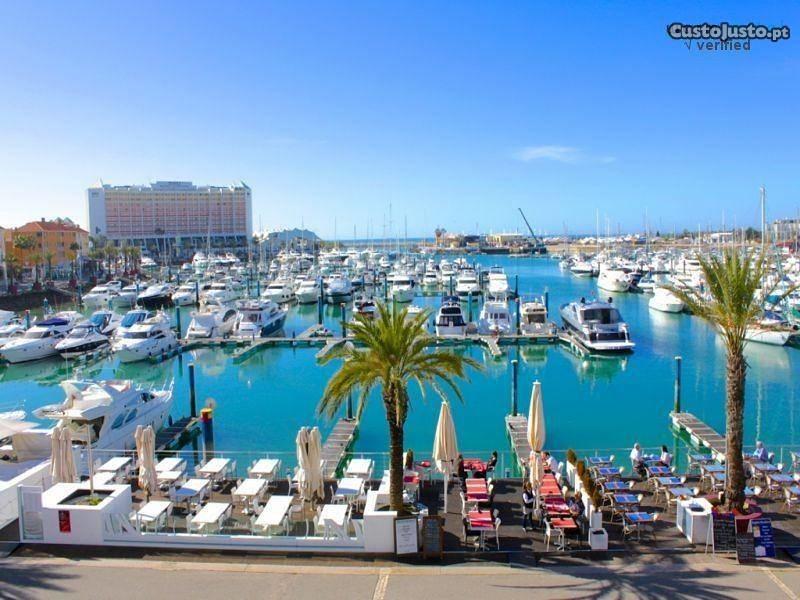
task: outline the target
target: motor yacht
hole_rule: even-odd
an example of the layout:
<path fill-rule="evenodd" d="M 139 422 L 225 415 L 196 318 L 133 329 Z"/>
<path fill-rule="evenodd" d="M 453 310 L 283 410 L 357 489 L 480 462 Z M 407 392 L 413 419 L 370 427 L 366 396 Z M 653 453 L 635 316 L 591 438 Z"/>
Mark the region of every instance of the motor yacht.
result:
<path fill-rule="evenodd" d="M 510 290 L 507 277 L 502 267 L 496 266 L 492 266 L 488 274 L 488 282 L 487 291 L 490 298 L 499 299 L 505 299 L 508 295 Z"/>
<path fill-rule="evenodd" d="M 620 268 L 614 266 L 610 266 L 603 264 L 600 269 L 597 284 L 600 289 L 611 292 L 626 292 L 630 290 L 631 282 L 626 271 Z"/>
<path fill-rule="evenodd" d="M 441 277 L 443 283 L 449 283 L 449 277 L 455 277 L 456 273 L 455 269 L 451 262 L 446 259 L 442 259 L 439 265 Z"/>
<path fill-rule="evenodd" d="M 214 281 L 210 286 L 201 296 L 202 302 L 207 303 L 212 301 L 221 304 L 227 304 L 232 303 L 241 298 L 242 294 L 241 286 L 236 282 L 230 279 L 223 281 Z"/>
<path fill-rule="evenodd" d="M 656 286 L 653 290 L 653 297 L 649 299 L 648 305 L 650 309 L 670 313 L 679 313 L 684 310 L 685 304 L 674 294 L 667 288 Z"/>
<path fill-rule="evenodd" d="M 115 293 L 108 285 L 104 284 L 95 286 L 87 293 L 82 296 L 82 303 L 87 308 L 92 309 L 109 306 L 112 299 Z"/>
<path fill-rule="evenodd" d="M 156 283 L 149 286 L 143 291 L 141 291 L 137 299 L 137 304 L 143 308 L 152 309 L 157 309 L 172 306 L 172 297 L 173 289 L 170 284 L 162 283 Z"/>
<path fill-rule="evenodd" d="M 187 281 L 179 286 L 173 294 L 172 299 L 174 305 L 179 307 L 197 305 L 200 297 L 204 296 L 207 291 L 211 288 L 212 283 L 203 283 L 192 281 Z"/>
<path fill-rule="evenodd" d="M 307 278 L 302 281 L 295 292 L 295 296 L 299 304 L 311 304 L 315 303 L 319 300 L 321 292 L 321 284 L 318 277 L 311 278 Z"/>
<path fill-rule="evenodd" d="M 138 298 L 139 286 L 134 284 L 132 284 L 121 288 L 116 294 L 112 295 L 110 300 L 112 308 L 124 308 L 128 309 L 135 306 Z"/>
<path fill-rule="evenodd" d="M 458 274 L 456 281 L 455 292 L 462 300 L 471 296 L 476 297 L 480 296 L 481 290 L 477 275 L 473 269 L 465 269 Z"/>
<path fill-rule="evenodd" d="M 3 323 L 0 327 L 0 348 L 12 340 L 22 337 L 28 328 L 26 320 L 23 318 L 14 316 L 11 312 L 12 318 L 3 321 Z"/>
<path fill-rule="evenodd" d="M 179 343 L 170 325 L 169 318 L 164 313 L 160 312 L 153 316 L 133 325 L 123 333 L 115 337 L 112 347 L 115 354 L 122 363 L 139 361 L 171 351 L 177 347 Z"/>
<path fill-rule="evenodd" d="M 438 287 L 440 281 L 439 278 L 439 273 L 435 270 L 426 270 L 423 276 L 422 284 L 424 288 L 432 289 Z"/>
<path fill-rule="evenodd" d="M 55 349 L 58 354 L 67 359 L 72 358 L 110 346 L 109 336 L 102 333 L 99 327 L 90 321 L 85 321 L 76 325 L 68 335 L 56 344 Z"/>
<path fill-rule="evenodd" d="M 415 283 L 413 278 L 410 274 L 404 273 L 396 273 L 393 278 L 391 290 L 392 299 L 398 303 L 407 303 L 413 300 L 415 293 Z"/>
<path fill-rule="evenodd" d="M 207 301 L 202 309 L 191 313 L 191 320 L 187 329 L 186 335 L 186 339 L 196 339 L 220 337 L 224 337 L 228 335 L 232 332 L 237 319 L 237 312 L 234 308 L 211 301 Z"/>
<path fill-rule="evenodd" d="M 556 327 L 553 323 L 548 322 L 548 313 L 546 305 L 543 299 L 538 298 L 520 303 L 520 331 L 522 335 L 531 336 L 537 336 L 554 335 Z"/>
<path fill-rule="evenodd" d="M 64 311 L 57 313 L 51 317 L 36 323 L 21 336 L 13 339 L 0 348 L 0 356 L 10 363 L 18 363 L 41 359 L 58 355 L 58 351 L 54 347 L 80 322 L 84 320 L 83 316 L 75 311 Z"/>
<path fill-rule="evenodd" d="M 371 296 L 365 295 L 360 295 L 353 300 L 353 314 L 354 320 L 356 315 L 360 315 L 368 319 L 374 319 L 378 311 L 377 303 Z"/>
<path fill-rule="evenodd" d="M 580 301 L 568 303 L 561 306 L 560 312 L 564 327 L 579 339 L 581 344 L 594 351 L 601 352 L 630 352 L 636 345 L 631 341 L 627 324 L 622 320 L 622 316 L 613 304 L 611 299 L 607 302 L 592 300 L 588 302 L 582 297 Z"/>
<path fill-rule="evenodd" d="M 95 325 L 102 334 L 112 337 L 122 321 L 122 316 L 112 311 L 104 310 L 97 310 L 88 319 L 91 324 Z"/>
<path fill-rule="evenodd" d="M 328 302 L 337 304 L 348 299 L 352 296 L 352 286 L 350 280 L 344 275 L 340 273 L 332 273 L 328 279 L 327 288 L 325 291 L 325 296 Z"/>
<path fill-rule="evenodd" d="M 467 325 L 458 297 L 454 296 L 447 296 L 443 299 L 442 304 L 437 313 L 435 324 L 435 331 L 437 336 L 462 336 L 466 333 Z"/>
<path fill-rule="evenodd" d="M 511 317 L 507 302 L 498 300 L 487 300 L 483 305 L 480 312 L 477 325 L 478 333 L 482 335 L 506 335 L 512 333 L 512 328 Z"/>
<path fill-rule="evenodd" d="M 746 341 L 778 346 L 783 346 L 800 340 L 800 329 L 795 325 L 790 324 L 783 316 L 774 311 L 764 311 L 763 315 L 746 329 L 745 337 Z"/>
<path fill-rule="evenodd" d="M 584 261 L 575 261 L 570 268 L 570 272 L 577 277 L 594 277 L 597 273 L 595 267 L 590 262 Z"/>
<path fill-rule="evenodd" d="M 114 336 L 116 338 L 120 338 L 131 329 L 134 325 L 143 321 L 153 316 L 153 312 L 143 309 L 134 309 L 129 311 L 124 315 L 123 315 L 119 324 L 116 329 Z"/>
<path fill-rule="evenodd" d="M 279 331 L 283 328 L 288 310 L 270 300 L 256 299 L 254 300 L 244 300 L 237 303 L 238 314 L 233 331 L 233 336 L 238 338 L 251 339 L 259 337 L 267 337 Z"/>
<path fill-rule="evenodd" d="M 262 290 L 261 295 L 262 299 L 274 302 L 278 304 L 284 304 L 290 302 L 295 296 L 291 280 L 283 277 L 279 277 L 268 284 L 266 288 Z"/>

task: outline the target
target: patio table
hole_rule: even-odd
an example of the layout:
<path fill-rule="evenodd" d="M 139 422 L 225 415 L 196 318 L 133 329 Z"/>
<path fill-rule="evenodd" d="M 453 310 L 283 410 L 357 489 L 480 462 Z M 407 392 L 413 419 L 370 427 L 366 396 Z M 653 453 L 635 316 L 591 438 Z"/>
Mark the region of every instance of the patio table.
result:
<path fill-rule="evenodd" d="M 156 472 L 175 471 L 184 471 L 186 468 L 186 463 L 185 459 L 178 457 L 165 457 L 156 464 Z"/>
<path fill-rule="evenodd" d="M 482 550 L 486 550 L 486 532 L 494 532 L 494 523 L 490 512 L 486 511 L 471 511 L 468 514 L 468 520 L 470 529 L 479 533 L 479 540 L 478 547 Z"/>
<path fill-rule="evenodd" d="M 610 456 L 596 456 L 587 458 L 589 465 L 599 467 L 611 466 L 612 461 Z"/>
<path fill-rule="evenodd" d="M 360 477 L 367 480 L 371 475 L 373 470 L 373 462 L 371 459 L 355 458 L 349 462 L 345 471 L 345 475 L 349 477 Z"/>
<path fill-rule="evenodd" d="M 673 497 L 678 498 L 682 497 L 689 498 L 694 497 L 693 490 L 685 486 L 677 485 L 679 486 L 670 486 L 666 488 L 666 494 Z"/>
<path fill-rule="evenodd" d="M 219 528 L 223 519 L 229 514 L 231 507 L 230 503 L 209 502 L 193 517 L 191 525 L 199 531 L 207 528 L 211 525 L 215 525 Z"/>
<path fill-rule="evenodd" d="M 350 501 L 361 494 L 364 486 L 364 480 L 359 477 L 346 477 L 338 481 L 337 488 L 334 497 Z"/>
<path fill-rule="evenodd" d="M 175 489 L 174 494 L 177 502 L 187 502 L 187 504 L 195 498 L 200 497 L 206 493 L 210 483 L 208 479 L 202 479 L 196 478 L 187 480 L 181 487 Z"/>
<path fill-rule="evenodd" d="M 123 471 L 127 471 L 132 462 L 132 457 L 126 456 L 119 457 L 113 457 L 94 470 L 97 472 L 106 472 L 119 473 Z"/>
<path fill-rule="evenodd" d="M 157 481 L 158 484 L 174 485 L 184 476 L 185 472 L 178 470 L 168 470 L 164 471 L 156 471 Z"/>
<path fill-rule="evenodd" d="M 254 526 L 260 528 L 265 532 L 274 527 L 280 526 L 283 522 L 288 512 L 293 500 L 293 496 L 276 495 L 272 495 L 255 522 Z"/>
<path fill-rule="evenodd" d="M 640 529 L 641 525 L 655 522 L 655 518 L 654 514 L 645 512 L 631 512 L 625 514 L 625 519 L 632 525 L 636 527 L 638 541 L 640 538 Z"/>
<path fill-rule="evenodd" d="M 647 471 L 650 477 L 655 477 L 670 476 L 671 472 L 669 467 L 655 465 L 647 467 Z"/>
<path fill-rule="evenodd" d="M 263 458 L 256 461 L 256 463 L 250 468 L 249 475 L 252 478 L 258 478 L 270 481 L 276 478 L 280 468 L 280 460 L 276 459 Z"/>
<path fill-rule="evenodd" d="M 720 464 L 712 463 L 707 464 L 701 465 L 701 470 L 705 473 L 709 474 L 714 473 L 725 473 L 725 466 Z"/>
<path fill-rule="evenodd" d="M 596 470 L 600 476 L 608 478 L 617 477 L 621 476 L 621 472 L 622 472 L 620 467 L 601 467 Z"/>
<path fill-rule="evenodd" d="M 137 511 L 137 518 L 139 522 L 144 524 L 155 523 L 156 529 L 158 529 L 158 524 L 162 515 L 166 515 L 167 511 L 171 508 L 172 504 L 171 502 L 162 500 L 152 500 L 148 502 Z"/>
<path fill-rule="evenodd" d="M 661 476 L 654 478 L 657 484 L 661 486 L 668 487 L 680 486 L 684 482 L 682 482 L 681 478 L 673 476 Z"/>
<path fill-rule="evenodd" d="M 249 478 L 242 481 L 231 493 L 233 500 L 239 499 L 240 501 L 249 502 L 254 511 L 258 500 L 267 485 L 267 480 L 258 478 Z M 244 513 L 247 513 L 246 508 Z"/>
<path fill-rule="evenodd" d="M 205 464 L 198 469 L 198 473 L 215 481 L 222 478 L 225 474 L 231 462 L 231 460 L 227 458 L 212 458 Z"/>
<path fill-rule="evenodd" d="M 550 526 L 556 529 L 561 529 L 564 533 L 564 545 L 557 548 L 563 551 L 568 546 L 566 538 L 567 532 L 577 530 L 578 528 L 576 521 L 571 517 L 566 517 L 562 518 L 550 518 Z"/>
<path fill-rule="evenodd" d="M 327 504 L 322 506 L 322 509 L 319 516 L 319 522 L 323 524 L 324 528 L 324 537 L 328 538 L 330 535 L 331 524 L 344 528 L 347 520 L 349 506 L 345 504 Z"/>
<path fill-rule="evenodd" d="M 111 471 L 101 471 L 94 474 L 92 478 L 92 482 L 94 486 L 103 486 L 111 484 L 114 480 L 116 476 L 116 473 Z"/>
<path fill-rule="evenodd" d="M 777 465 L 775 465 L 768 463 L 758 462 L 760 463 L 753 463 L 752 465 L 753 469 L 761 473 L 775 473 L 780 471 Z"/>
<path fill-rule="evenodd" d="M 639 500 L 637 495 L 632 494 L 614 494 L 613 497 L 615 503 L 622 506 L 634 506 L 639 504 Z"/>
<path fill-rule="evenodd" d="M 622 491 L 630 489 L 629 485 L 625 482 L 617 480 L 612 481 L 603 482 L 602 486 L 606 492 L 618 491 Z"/>

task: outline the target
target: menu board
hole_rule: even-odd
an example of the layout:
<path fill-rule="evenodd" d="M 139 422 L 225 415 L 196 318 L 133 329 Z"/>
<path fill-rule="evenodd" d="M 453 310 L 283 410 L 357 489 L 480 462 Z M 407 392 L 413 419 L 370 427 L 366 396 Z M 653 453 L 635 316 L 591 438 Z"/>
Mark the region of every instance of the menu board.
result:
<path fill-rule="evenodd" d="M 422 531 L 423 558 L 434 557 L 441 559 L 443 551 L 443 518 L 438 516 L 429 516 L 423 518 Z"/>
<path fill-rule="evenodd" d="M 756 555 L 754 544 L 754 537 L 752 532 L 736 533 L 736 549 L 737 561 L 740 563 L 747 563 L 755 561 Z"/>
<path fill-rule="evenodd" d="M 394 523 L 395 545 L 395 554 L 400 555 L 417 553 L 419 549 L 418 536 L 418 526 L 416 517 L 396 517 Z"/>
<path fill-rule="evenodd" d="M 751 525 L 754 542 L 755 558 L 773 558 L 777 555 L 775 546 L 771 519 L 762 517 L 751 521 Z"/>
<path fill-rule="evenodd" d="M 733 513 L 712 513 L 713 521 L 713 550 L 716 552 L 731 552 L 736 551 L 736 529 Z"/>

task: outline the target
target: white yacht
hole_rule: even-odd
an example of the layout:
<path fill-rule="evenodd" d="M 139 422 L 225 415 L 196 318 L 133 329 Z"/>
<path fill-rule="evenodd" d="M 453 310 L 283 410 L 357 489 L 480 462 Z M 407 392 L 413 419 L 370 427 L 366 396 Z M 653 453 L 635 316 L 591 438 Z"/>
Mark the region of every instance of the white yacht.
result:
<path fill-rule="evenodd" d="M 467 325 L 458 297 L 454 296 L 446 296 L 443 300 L 440 308 L 437 313 L 435 324 L 435 331 L 437 336 L 462 336 L 466 333 Z"/>
<path fill-rule="evenodd" d="M 112 311 L 104 310 L 99 310 L 92 313 L 88 320 L 91 324 L 95 325 L 102 334 L 112 336 L 116 331 L 122 320 L 122 316 Z"/>
<path fill-rule="evenodd" d="M 378 308 L 374 298 L 366 295 L 362 295 L 355 298 L 353 302 L 353 315 L 354 319 L 357 314 L 369 319 L 374 319 L 378 313 Z"/>
<path fill-rule="evenodd" d="M 349 279 L 344 275 L 340 273 L 334 273 L 330 275 L 327 284 L 327 288 L 325 291 L 325 295 L 328 302 L 336 304 L 349 299 L 352 295 L 352 285 Z"/>
<path fill-rule="evenodd" d="M 124 308 L 128 309 L 133 307 L 136 304 L 138 297 L 139 286 L 134 284 L 123 287 L 115 294 L 111 298 L 111 306 L 115 308 Z"/>
<path fill-rule="evenodd" d="M 284 304 L 290 302 L 295 296 L 291 280 L 287 278 L 279 277 L 268 284 L 266 288 L 262 290 L 261 295 L 262 299 L 271 301 L 277 304 Z"/>
<path fill-rule="evenodd" d="M 114 353 L 123 363 L 139 361 L 171 351 L 180 345 L 170 325 L 169 318 L 163 313 L 159 312 L 154 316 L 132 326 L 126 331 L 120 335 L 116 336 L 113 346 Z"/>
<path fill-rule="evenodd" d="M 283 328 L 288 310 L 269 300 L 257 299 L 240 301 L 237 304 L 238 314 L 233 331 L 233 336 L 239 338 L 253 339 L 259 337 L 267 337 L 279 331 Z"/>
<path fill-rule="evenodd" d="M 59 353 L 55 348 L 56 344 L 65 338 L 68 333 L 80 322 L 84 320 L 81 314 L 75 311 L 64 311 L 55 314 L 51 317 L 36 323 L 21 336 L 6 343 L 0 350 L 0 356 L 10 363 L 20 363 L 55 356 Z"/>
<path fill-rule="evenodd" d="M 87 293 L 82 296 L 82 302 L 85 307 L 92 309 L 109 306 L 110 303 L 115 293 L 108 285 L 104 284 L 95 286 Z"/>
<path fill-rule="evenodd" d="M 108 335 L 102 333 L 99 327 L 93 323 L 88 321 L 84 321 L 76 325 L 68 335 L 56 344 L 55 348 L 56 352 L 64 358 L 72 358 L 107 347 L 110 343 Z"/>
<path fill-rule="evenodd" d="M 3 324 L 0 327 L 0 348 L 12 340 L 23 336 L 28 329 L 26 320 L 21 317 L 15 317 L 11 312 L 12 318 L 3 320 Z M 7 313 L 11 311 L 3 311 Z"/>
<path fill-rule="evenodd" d="M 318 277 L 304 279 L 299 285 L 295 293 L 298 303 L 303 304 L 311 304 L 315 303 L 319 300 L 321 291 L 321 284 Z"/>
<path fill-rule="evenodd" d="M 224 337 L 228 335 L 232 332 L 237 319 L 237 311 L 232 307 L 208 301 L 202 309 L 191 313 L 192 318 L 187 329 L 186 335 L 186 339 L 196 339 L 218 337 Z"/>
<path fill-rule="evenodd" d="M 507 277 L 502 267 L 496 266 L 492 266 L 488 274 L 488 283 L 487 290 L 490 298 L 499 299 L 506 299 L 510 290 Z"/>
<path fill-rule="evenodd" d="M 778 346 L 784 346 L 800 338 L 800 331 L 797 326 L 791 324 L 778 313 L 771 311 L 765 311 L 761 318 L 746 328 L 745 337 L 746 341 Z"/>
<path fill-rule="evenodd" d="M 611 302 L 605 302 L 594 300 L 587 302 L 582 298 L 577 302 L 573 302 L 562 305 L 560 312 L 564 327 L 578 338 L 582 344 L 591 350 L 601 352 L 630 352 L 636 345 L 631 341 L 627 324 L 623 321 L 621 315 Z"/>
<path fill-rule="evenodd" d="M 620 268 L 612 266 L 608 266 L 604 264 L 600 268 L 597 285 L 601 289 L 611 292 L 626 292 L 630 290 L 630 280 L 627 272 Z"/>
<path fill-rule="evenodd" d="M 181 307 L 194 305 L 198 303 L 198 296 L 204 295 L 211 287 L 210 283 L 203 284 L 198 282 L 189 281 L 180 285 L 172 295 L 173 305 Z"/>
<path fill-rule="evenodd" d="M 438 287 L 439 283 L 439 273 L 435 270 L 431 269 L 424 272 L 422 283 L 423 287 L 430 289 Z"/>
<path fill-rule="evenodd" d="M 531 336 L 536 336 L 553 335 L 555 332 L 555 324 L 548 322 L 548 317 L 547 308 L 543 300 L 539 299 L 534 299 L 520 303 L 520 331 L 522 335 Z"/>
<path fill-rule="evenodd" d="M 209 289 L 204 292 L 202 296 L 203 301 L 207 303 L 211 301 L 221 304 L 231 303 L 241 298 L 242 292 L 241 287 L 235 282 L 231 280 L 219 281 L 211 283 Z"/>
<path fill-rule="evenodd" d="M 153 316 L 153 312 L 143 309 L 134 309 L 127 312 L 122 318 L 114 333 L 114 338 L 120 338 L 126 333 L 135 325 Z"/>
<path fill-rule="evenodd" d="M 462 299 L 468 298 L 471 294 L 474 298 L 480 296 L 481 290 L 477 275 L 473 269 L 464 269 L 457 277 L 455 289 L 456 294 Z"/>
<path fill-rule="evenodd" d="M 413 277 L 406 273 L 396 273 L 393 278 L 391 290 L 391 295 L 393 300 L 398 303 L 407 303 L 413 300 L 415 292 L 415 283 Z"/>
<path fill-rule="evenodd" d="M 648 305 L 650 309 L 671 313 L 681 313 L 684 309 L 686 304 L 666 288 L 657 286 L 653 288 L 653 297 L 649 299 Z"/>
<path fill-rule="evenodd" d="M 589 262 L 585 261 L 575 261 L 570 268 L 570 272 L 577 277 L 593 277 L 596 273 L 595 267 Z"/>
<path fill-rule="evenodd" d="M 487 300 L 483 305 L 480 312 L 477 327 L 479 335 L 506 335 L 512 333 L 511 315 L 506 301 L 491 300 Z"/>
<path fill-rule="evenodd" d="M 156 283 L 149 286 L 143 291 L 140 292 L 136 303 L 143 308 L 154 309 L 168 307 L 172 306 L 172 297 L 173 289 L 170 284 L 162 283 Z"/>

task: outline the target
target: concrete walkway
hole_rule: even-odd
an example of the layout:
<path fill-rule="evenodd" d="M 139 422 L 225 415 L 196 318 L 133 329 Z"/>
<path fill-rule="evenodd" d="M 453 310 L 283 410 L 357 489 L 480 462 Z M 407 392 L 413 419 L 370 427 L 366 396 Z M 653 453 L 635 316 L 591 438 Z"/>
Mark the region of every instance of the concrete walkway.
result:
<path fill-rule="evenodd" d="M 640 560 L 615 560 L 603 566 L 556 566 L 548 568 L 518 568 L 498 565 L 420 566 L 365 566 L 238 562 L 182 562 L 167 560 L 32 558 L 9 558 L 0 560 L 0 599 L 68 598 L 120 600 L 163 597 L 204 598 L 313 598 L 321 600 L 408 600 L 418 598 L 445 600 L 520 598 L 661 598 L 797 598 L 800 591 L 800 568 L 777 561 L 764 566 L 740 566 L 727 558 L 694 556 L 688 561 L 658 557 Z"/>

